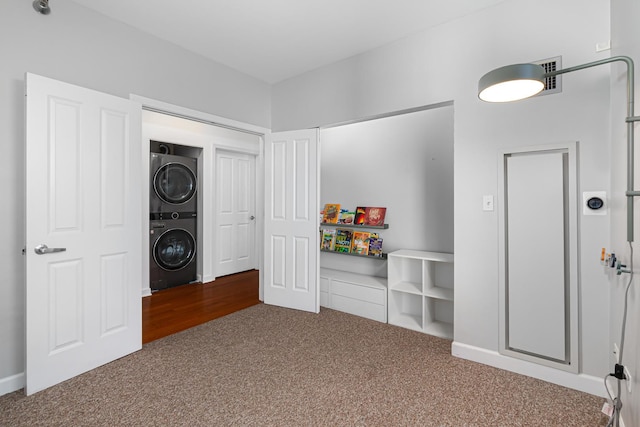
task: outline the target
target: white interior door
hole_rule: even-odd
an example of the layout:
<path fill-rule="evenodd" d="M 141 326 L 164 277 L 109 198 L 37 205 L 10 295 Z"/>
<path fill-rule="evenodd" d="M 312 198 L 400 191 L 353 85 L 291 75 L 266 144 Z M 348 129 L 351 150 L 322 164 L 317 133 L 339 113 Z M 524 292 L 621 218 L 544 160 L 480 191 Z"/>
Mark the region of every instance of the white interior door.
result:
<path fill-rule="evenodd" d="M 217 260 L 216 277 L 227 275 L 256 268 L 255 231 L 255 156 L 240 153 L 218 150 L 216 154 L 216 167 L 217 187 L 216 196 L 217 252 Z"/>
<path fill-rule="evenodd" d="M 31 394 L 130 353 L 141 348 L 141 192 L 140 105 L 127 100 L 38 76 L 29 73 L 26 78 L 27 107 L 26 112 L 26 280 L 26 393 Z M 35 250 L 42 245 L 47 245 L 49 250 Z"/>
<path fill-rule="evenodd" d="M 318 182 L 319 165 L 318 133 L 317 129 L 275 133 L 268 137 L 265 146 L 265 235 L 264 262 L 264 303 L 319 313 L 318 262 L 318 247 L 319 243 L 318 218 L 319 214 L 318 203 Z"/>

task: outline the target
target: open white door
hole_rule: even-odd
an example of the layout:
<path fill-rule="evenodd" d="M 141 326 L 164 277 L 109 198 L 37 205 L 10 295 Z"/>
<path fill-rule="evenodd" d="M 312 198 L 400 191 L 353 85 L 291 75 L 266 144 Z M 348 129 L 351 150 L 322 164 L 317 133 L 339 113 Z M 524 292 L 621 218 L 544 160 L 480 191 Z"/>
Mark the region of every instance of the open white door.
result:
<path fill-rule="evenodd" d="M 265 148 L 265 235 L 264 262 L 264 303 L 319 313 L 318 262 L 319 229 L 318 224 L 319 213 L 318 204 L 318 129 L 275 133 L 267 137 Z"/>
<path fill-rule="evenodd" d="M 29 74 L 26 78 L 26 266 L 26 394 L 31 394 L 133 352 L 141 348 L 141 190 L 140 105 L 128 100 Z"/>
<path fill-rule="evenodd" d="M 255 156 L 246 154 L 220 150 L 216 151 L 216 167 L 217 185 L 216 198 L 217 252 L 218 262 L 216 268 L 216 277 L 227 275 L 249 270 L 256 267 L 255 256 L 255 169 Z"/>

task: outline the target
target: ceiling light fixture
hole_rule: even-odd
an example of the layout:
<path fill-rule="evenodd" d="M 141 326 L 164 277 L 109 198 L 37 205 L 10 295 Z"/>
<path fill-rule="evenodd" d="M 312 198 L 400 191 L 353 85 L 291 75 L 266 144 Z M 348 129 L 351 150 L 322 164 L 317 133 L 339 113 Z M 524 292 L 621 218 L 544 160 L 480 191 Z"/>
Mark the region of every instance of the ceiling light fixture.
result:
<path fill-rule="evenodd" d="M 502 67 L 489 72 L 479 80 L 478 95 L 481 100 L 489 102 L 506 102 L 524 99 L 535 95 L 543 90 L 545 78 L 619 61 L 627 64 L 627 116 L 625 120 L 627 127 L 627 190 L 624 194 L 627 198 L 627 241 L 632 242 L 634 238 L 633 214 L 634 210 L 633 197 L 640 196 L 640 191 L 634 191 L 634 122 L 640 121 L 640 117 L 634 116 L 634 64 L 632 58 L 625 56 L 617 56 L 580 65 L 546 73 L 540 64 L 519 64 Z"/>
<path fill-rule="evenodd" d="M 44 15 L 48 15 L 51 11 L 50 7 L 49 6 L 49 0 L 34 0 L 32 4 L 34 9 L 38 12 Z"/>

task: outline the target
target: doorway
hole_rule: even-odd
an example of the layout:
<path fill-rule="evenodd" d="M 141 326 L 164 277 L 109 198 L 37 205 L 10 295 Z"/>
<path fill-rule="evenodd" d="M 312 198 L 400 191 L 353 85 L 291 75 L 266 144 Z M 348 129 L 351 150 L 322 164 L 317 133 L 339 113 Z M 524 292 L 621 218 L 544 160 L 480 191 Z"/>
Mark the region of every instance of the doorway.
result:
<path fill-rule="evenodd" d="M 243 156 L 250 160 L 252 173 L 243 179 L 251 180 L 245 184 L 253 187 L 252 204 L 253 208 L 260 203 L 261 194 L 257 190 L 256 173 L 261 161 L 261 150 L 262 138 L 257 131 L 224 127 L 213 121 L 214 117 L 206 121 L 197 117 L 202 114 L 185 109 L 184 114 L 177 114 L 183 110 L 178 107 L 172 107 L 171 112 L 150 111 L 146 106 L 155 102 L 150 100 L 141 100 L 145 108 L 143 112 L 143 126 L 142 149 L 146 153 L 150 148 L 151 141 L 162 141 L 176 143 L 200 150 L 197 163 L 199 192 L 197 211 L 197 248 L 196 253 L 198 269 L 196 278 L 203 283 L 212 282 L 221 275 L 218 271 L 219 230 L 216 224 L 218 182 L 219 178 L 216 164 L 218 153 L 232 153 L 239 158 Z M 253 246 L 258 246 L 260 241 L 260 212 L 252 212 L 248 216 L 254 216 L 253 225 L 249 231 Z M 142 295 L 150 295 L 150 287 L 144 288 L 149 282 L 149 277 L 143 277 Z M 245 270 L 259 267 L 255 251 L 249 265 Z M 149 163 L 143 165 L 143 176 L 149 176 Z M 144 235 L 143 247 L 148 247 L 149 234 Z M 143 198 L 149 200 L 149 186 L 146 186 Z M 242 240 L 231 232 L 227 240 Z M 148 254 L 146 254 L 145 265 L 149 263 Z"/>

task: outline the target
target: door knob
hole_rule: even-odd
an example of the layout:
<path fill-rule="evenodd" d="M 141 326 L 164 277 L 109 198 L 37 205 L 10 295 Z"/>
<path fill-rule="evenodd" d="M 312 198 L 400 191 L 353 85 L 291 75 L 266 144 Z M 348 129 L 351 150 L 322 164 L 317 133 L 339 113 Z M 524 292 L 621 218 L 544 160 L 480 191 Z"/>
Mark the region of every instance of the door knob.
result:
<path fill-rule="evenodd" d="M 40 244 L 42 245 L 39 245 L 34 248 L 34 252 L 39 255 L 47 254 L 50 253 L 61 252 L 66 251 L 66 248 L 50 248 L 46 245 L 44 244 Z"/>
<path fill-rule="evenodd" d="M 254 220 L 255 218 L 255 216 L 251 215 L 250 218 L 250 220 Z"/>

